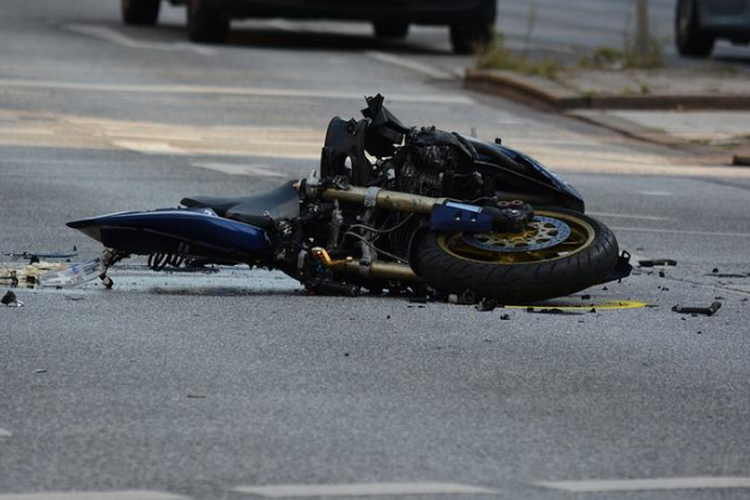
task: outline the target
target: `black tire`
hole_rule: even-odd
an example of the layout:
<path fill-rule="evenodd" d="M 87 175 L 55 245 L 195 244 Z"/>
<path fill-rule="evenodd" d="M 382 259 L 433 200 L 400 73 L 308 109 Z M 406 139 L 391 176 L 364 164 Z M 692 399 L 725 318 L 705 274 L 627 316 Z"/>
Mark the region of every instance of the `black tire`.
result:
<path fill-rule="evenodd" d="M 492 36 L 492 28 L 490 24 L 476 24 L 472 25 L 452 25 L 450 28 L 450 36 L 453 52 L 457 54 L 469 54 L 477 52 L 490 43 Z"/>
<path fill-rule="evenodd" d="M 128 25 L 134 25 L 151 26 L 157 24 L 161 0 L 121 0 L 121 17 L 123 22 Z"/>
<path fill-rule="evenodd" d="M 556 209 L 548 211 L 539 211 L 537 215 L 563 220 L 573 231 L 570 237 L 559 245 L 545 250 L 551 257 L 524 262 L 496 262 L 458 255 L 448 248 L 448 243 L 464 237 L 459 233 L 450 234 L 426 232 L 416 244 L 413 266 L 418 275 L 439 292 L 459 295 L 469 289 L 478 297 L 493 298 L 505 304 L 533 302 L 556 297 L 566 296 L 602 282 L 618 263 L 618 244 L 611 230 L 597 221 L 578 212 Z M 567 245 L 568 251 L 563 257 L 554 253 L 560 251 L 562 245 Z M 576 241 L 586 242 L 576 247 Z"/>
<path fill-rule="evenodd" d="M 215 44 L 224 43 L 230 27 L 230 21 L 210 5 L 207 0 L 188 0 L 187 5 L 187 24 L 188 36 L 191 41 L 201 43 L 211 43 Z"/>
<path fill-rule="evenodd" d="M 388 22 L 378 21 L 373 24 L 375 36 L 379 38 L 390 39 L 403 39 L 407 37 L 409 32 L 409 24 L 405 22 Z"/>
<path fill-rule="evenodd" d="M 701 31 L 700 22 L 696 0 L 679 0 L 676 8 L 675 25 L 675 38 L 677 47 L 680 54 L 684 56 L 704 58 L 709 56 L 713 50 L 715 43 L 715 37 Z"/>

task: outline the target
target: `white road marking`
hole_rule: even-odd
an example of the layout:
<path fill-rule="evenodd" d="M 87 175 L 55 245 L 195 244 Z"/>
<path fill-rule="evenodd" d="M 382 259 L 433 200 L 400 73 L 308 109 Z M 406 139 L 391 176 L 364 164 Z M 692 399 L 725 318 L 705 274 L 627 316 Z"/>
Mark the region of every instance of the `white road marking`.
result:
<path fill-rule="evenodd" d="M 685 478 L 665 478 L 618 480 L 561 481 L 557 482 L 537 482 L 535 485 L 578 493 L 585 492 L 605 492 L 628 491 L 660 490 L 696 489 L 750 488 L 750 477 L 689 477 Z"/>
<path fill-rule="evenodd" d="M 293 176 L 290 174 L 286 174 L 276 171 L 270 170 L 270 167 L 259 165 L 245 165 L 221 163 L 193 163 L 192 166 L 216 171 L 230 175 L 248 175 L 267 178 L 279 178 L 288 179 Z"/>
<path fill-rule="evenodd" d="M 174 147 L 166 143 L 162 142 L 138 141 L 114 141 L 113 144 L 118 147 L 146 154 L 179 155 L 190 155 L 191 153 L 182 149 Z"/>
<path fill-rule="evenodd" d="M 121 84 L 70 82 L 43 80 L 30 80 L 0 79 L 0 87 L 12 87 L 88 91 L 178 94 L 234 95 L 238 96 L 261 97 L 307 98 L 364 100 L 364 93 L 359 92 L 341 91 L 317 89 L 290 89 L 208 86 L 172 85 Z M 388 93 L 389 101 L 412 103 L 473 104 L 473 100 L 466 96 L 451 94 L 408 94 Z"/>
<path fill-rule="evenodd" d="M 611 229 L 619 231 L 625 231 L 640 232 L 665 234 L 666 233 L 673 234 L 696 235 L 714 237 L 735 237 L 750 238 L 750 233 L 715 232 L 705 231 L 683 230 L 656 229 L 652 228 L 622 227 L 613 227 Z"/>
<path fill-rule="evenodd" d="M 44 492 L 12 494 L 0 494 L 0 500 L 185 500 L 189 497 L 164 492 L 143 490 L 131 490 L 127 491 L 82 492 Z"/>
<path fill-rule="evenodd" d="M 146 42 L 133 39 L 113 29 L 101 26 L 76 24 L 65 26 L 69 30 L 82 35 L 88 36 L 102 40 L 121 46 L 130 48 L 165 51 L 187 51 L 196 53 L 200 55 L 209 56 L 217 54 L 216 50 L 183 42 L 174 43 Z"/>
<path fill-rule="evenodd" d="M 638 194 L 649 196 L 671 196 L 672 194 L 671 192 L 661 191 L 643 191 Z"/>
<path fill-rule="evenodd" d="M 10 437 L 12 436 L 12 433 L 6 429 L 0 428 L 0 439 Z"/>
<path fill-rule="evenodd" d="M 407 495 L 454 494 L 497 494 L 495 490 L 451 483 L 365 483 L 361 484 L 300 485 L 246 486 L 240 486 L 232 489 L 237 492 L 272 498 L 280 498 L 342 496 L 374 496 Z"/>
<path fill-rule="evenodd" d="M 433 79 L 448 80 L 452 80 L 456 77 L 452 74 L 431 66 L 403 57 L 376 51 L 366 51 L 365 55 L 380 62 L 411 70 Z"/>
<path fill-rule="evenodd" d="M 600 212 L 587 212 L 588 215 L 600 217 L 622 218 L 625 219 L 648 220 L 655 221 L 663 221 L 674 220 L 671 218 L 654 216 L 644 215 L 639 215 L 619 214 Z"/>

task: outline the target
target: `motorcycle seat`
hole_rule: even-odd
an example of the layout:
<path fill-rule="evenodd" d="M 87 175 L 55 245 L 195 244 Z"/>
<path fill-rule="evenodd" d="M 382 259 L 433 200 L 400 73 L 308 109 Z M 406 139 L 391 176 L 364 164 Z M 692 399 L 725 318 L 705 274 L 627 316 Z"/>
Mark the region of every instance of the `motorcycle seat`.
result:
<path fill-rule="evenodd" d="M 294 186 L 295 181 L 290 181 L 279 187 L 262 193 L 239 197 L 225 197 L 199 196 L 187 197 L 181 200 L 181 204 L 189 208 L 198 207 L 205 207 L 210 208 L 219 216 L 265 228 L 270 228 L 275 220 L 299 218 L 299 195 Z"/>

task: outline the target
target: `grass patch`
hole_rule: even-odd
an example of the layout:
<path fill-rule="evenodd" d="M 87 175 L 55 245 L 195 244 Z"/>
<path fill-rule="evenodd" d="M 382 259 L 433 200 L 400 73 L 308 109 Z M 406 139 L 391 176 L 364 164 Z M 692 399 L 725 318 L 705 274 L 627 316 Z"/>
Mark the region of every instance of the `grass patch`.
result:
<path fill-rule="evenodd" d="M 503 37 L 499 34 L 495 34 L 492 40 L 486 47 L 479 51 L 477 58 L 477 67 L 481 69 L 491 69 L 513 71 L 535 76 L 540 76 L 552 80 L 556 80 L 561 68 L 557 61 L 551 59 L 531 60 L 526 53 L 519 55 L 515 54 L 505 47 Z"/>

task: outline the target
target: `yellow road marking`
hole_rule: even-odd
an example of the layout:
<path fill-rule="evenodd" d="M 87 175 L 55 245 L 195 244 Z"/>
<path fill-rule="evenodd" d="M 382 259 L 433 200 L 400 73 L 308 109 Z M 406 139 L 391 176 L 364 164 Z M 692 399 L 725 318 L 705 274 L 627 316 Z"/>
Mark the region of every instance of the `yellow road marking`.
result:
<path fill-rule="evenodd" d="M 542 305 L 518 305 L 506 306 L 506 308 L 525 309 L 529 308 L 540 309 L 581 310 L 589 310 L 593 309 L 600 310 L 613 310 L 648 308 L 650 304 L 634 301 L 622 301 L 614 300 L 597 303 L 586 303 L 578 305 L 546 303 Z"/>

